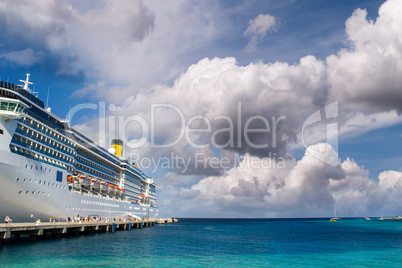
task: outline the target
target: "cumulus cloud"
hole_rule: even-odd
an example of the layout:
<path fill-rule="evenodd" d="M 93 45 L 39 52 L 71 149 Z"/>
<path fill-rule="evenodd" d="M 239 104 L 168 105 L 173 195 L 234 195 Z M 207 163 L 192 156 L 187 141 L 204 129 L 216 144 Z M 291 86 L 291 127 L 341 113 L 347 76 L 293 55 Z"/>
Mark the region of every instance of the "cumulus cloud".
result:
<path fill-rule="evenodd" d="M 268 14 L 259 14 L 257 17 L 249 21 L 249 25 L 245 32 L 244 31 L 244 35 L 249 37 L 250 39 L 245 49 L 248 52 L 254 52 L 258 43 L 262 41 L 268 31 L 274 31 L 277 24 L 276 19 L 272 16 Z"/>
<path fill-rule="evenodd" d="M 402 10 L 401 1 L 389 0 L 382 5 L 379 10 L 379 16 L 375 21 L 367 19 L 367 11 L 360 9 L 355 10 L 353 14 L 346 22 L 346 31 L 350 44 L 350 48 L 340 50 L 337 55 L 332 55 L 327 58 L 327 66 L 328 80 L 331 86 L 331 98 L 336 99 L 348 105 L 350 109 L 357 110 L 368 113 L 387 111 L 394 109 L 400 114 L 402 110 L 402 97 L 401 90 L 402 78 L 400 74 L 402 71 L 402 63 L 401 59 L 402 51 L 402 41 L 400 37 L 402 33 L 402 18 L 398 15 Z"/>
<path fill-rule="evenodd" d="M 18 66 L 29 67 L 41 61 L 43 57 L 42 57 L 41 53 L 36 53 L 31 49 L 23 49 L 25 50 L 6 52 L 8 53 L 2 53 L 0 54 L 0 58 L 3 62 L 2 65 L 9 64 Z"/>
<path fill-rule="evenodd" d="M 395 171 L 385 171 L 380 174 L 378 183 L 368 178 L 368 171 L 358 166 L 352 159 L 347 159 L 334 168 L 317 159 L 307 152 L 301 160 L 287 159 L 285 164 L 279 165 L 278 163 L 264 164 L 250 156 L 246 156 L 238 167 L 232 168 L 224 177 L 208 177 L 201 180 L 189 188 L 182 188 L 172 186 L 178 195 L 187 195 L 187 203 L 199 204 L 197 211 L 190 211 L 191 207 L 175 205 L 178 200 L 168 198 L 178 214 L 193 216 L 230 217 L 312 217 L 333 216 L 333 208 L 336 203 L 338 216 L 387 215 L 397 215 L 400 210 L 400 205 L 401 198 L 399 192 L 402 186 L 402 173 Z M 318 144 L 308 148 L 314 150 L 323 150 L 326 144 Z M 333 150 L 332 155 L 336 155 Z"/>
<path fill-rule="evenodd" d="M 149 103 L 169 103 L 179 108 L 187 119 L 197 115 L 203 116 L 212 122 L 211 131 L 193 137 L 193 142 L 201 144 L 214 138 L 217 144 L 227 144 L 230 139 L 242 142 L 242 146 L 215 148 L 208 155 L 225 156 L 231 159 L 232 168 L 221 170 L 219 175 L 209 175 L 210 166 L 203 172 L 186 174 L 192 176 L 193 185 L 188 187 L 165 185 L 163 179 L 159 180 L 163 189 L 169 192 L 164 194 L 170 206 L 182 200 L 174 196 L 181 196 L 187 200 L 181 211 L 185 215 L 190 215 L 196 205 L 198 213 L 217 216 L 241 216 L 250 215 L 266 217 L 297 216 L 331 216 L 334 202 L 344 216 L 371 215 L 394 215 L 398 213 L 398 195 L 393 191 L 399 187 L 401 174 L 396 171 L 387 171 L 379 174 L 379 184 L 369 178 L 369 173 L 352 160 L 347 159 L 334 168 L 307 153 L 303 159 L 297 161 L 288 155 L 289 147 L 300 143 L 300 131 L 304 119 L 333 101 L 339 101 L 339 112 L 337 120 L 341 134 L 351 134 L 400 122 L 400 78 L 399 74 L 402 53 L 399 49 L 401 44 L 398 24 L 393 24 L 399 17 L 395 11 L 401 4 L 396 1 L 389 1 L 380 8 L 379 16 L 375 22 L 367 20 L 365 11 L 358 9 L 346 23 L 349 47 L 327 57 L 325 61 L 321 61 L 312 56 L 303 57 L 298 64 L 291 64 L 278 62 L 269 64 L 255 63 L 240 67 L 234 58 L 224 58 L 204 59 L 188 68 L 171 86 L 160 85 L 133 97 L 120 107 L 123 114 L 138 113 L 149 119 Z M 256 148 L 245 143 L 244 132 L 223 132 L 213 136 L 214 131 L 232 127 L 225 120 L 212 120 L 219 115 L 230 118 L 234 129 L 244 130 L 247 119 L 257 115 L 267 118 L 286 116 L 277 130 L 278 143 L 275 148 Z M 160 123 L 155 126 L 161 144 L 171 141 L 168 137 L 176 137 L 183 128 L 171 110 L 158 113 Z M 248 154 L 246 162 L 270 157 L 269 153 L 275 153 L 277 157 L 268 158 L 276 162 L 280 156 L 286 161 L 286 168 L 248 168 L 241 165 L 235 166 L 235 155 Z M 149 156 L 159 151 L 163 156 L 172 151 L 191 158 L 197 150 L 183 140 L 177 148 L 162 150 L 149 150 Z M 264 144 L 272 141 L 272 134 L 266 133 L 255 133 L 252 139 L 254 144 Z M 325 128 L 321 136 L 312 139 L 312 143 L 326 139 Z M 262 129 L 265 125 L 255 120 L 253 128 Z M 392 42 L 381 43 L 381 36 Z M 311 129 L 312 134 L 318 133 L 319 127 Z M 393 27 L 386 27 L 385 20 L 392 23 Z M 322 144 L 310 148 L 321 150 Z M 365 35 L 359 35 L 359 28 L 363 29 Z M 242 108 L 240 117 L 238 112 L 239 102 Z M 199 119 L 199 127 L 206 128 Z M 394 193 L 385 198 L 387 192 Z"/>
<path fill-rule="evenodd" d="M 237 155 L 249 154 L 256 157 L 289 157 L 289 149 L 302 145 L 301 133 L 304 120 L 334 101 L 339 101 L 338 115 L 335 119 L 339 127 L 340 133 L 349 135 L 400 122 L 397 107 L 389 100 L 381 106 L 365 103 L 366 96 L 372 92 L 385 95 L 375 103 L 380 103 L 399 87 L 399 76 L 389 77 L 388 73 L 372 64 L 370 68 L 359 62 L 359 58 L 370 59 L 371 51 L 366 48 L 372 43 L 377 43 L 379 32 L 385 31 L 391 36 L 398 36 L 396 31 L 384 28 L 380 23 L 390 14 L 397 14 L 381 6 L 380 16 L 375 23 L 361 18 L 355 14 L 364 12 L 357 10 L 347 23 L 347 29 L 352 43 L 349 49 L 343 49 L 336 55 L 330 55 L 324 62 L 312 56 L 307 56 L 300 59 L 299 63 L 293 64 L 278 62 L 267 64 L 260 62 L 242 66 L 238 65 L 235 58 L 206 58 L 190 66 L 187 71 L 180 75 L 172 86 L 160 85 L 152 87 L 128 98 L 118 105 L 117 113 L 128 116 L 134 114 L 143 117 L 149 127 L 154 119 L 153 130 L 157 137 L 152 141 L 149 133 L 146 137 L 152 145 L 166 145 L 178 140 L 173 147 L 145 150 L 142 156 L 150 157 L 156 155 L 163 157 L 173 152 L 190 160 L 193 167 L 196 153 L 202 153 L 209 157 L 228 157 L 232 164 Z M 317 124 L 306 130 L 306 144 L 310 145 L 319 142 L 328 141 L 327 128 L 322 124 Z M 209 164 L 205 168 L 187 168 L 185 175 L 200 175 L 221 174 L 226 171 L 220 167 L 213 169 Z M 94 88 L 99 89 L 105 88 L 100 92 L 126 92 L 135 86 L 119 87 L 110 87 L 103 84 L 85 88 L 79 93 L 84 94 Z M 364 34 L 365 42 L 360 42 L 351 29 L 370 25 L 376 29 L 373 34 Z M 142 137 L 141 128 L 131 127 L 124 132 L 128 140 Z M 151 112 L 151 104 L 169 104 L 177 110 L 167 107 L 154 110 L 153 118 Z M 398 56 L 394 55 L 395 60 L 389 61 L 388 67 L 393 70 L 399 66 Z M 205 129 L 187 136 L 181 135 L 190 129 Z M 384 53 L 384 59 L 388 55 L 387 44 L 384 49 L 377 48 L 378 53 Z M 356 98 L 349 98 L 345 95 L 348 90 L 356 94 Z M 368 88 L 363 87 L 366 78 L 372 80 Z M 102 97 L 110 97 L 109 101 L 115 101 L 115 95 L 108 94 Z M 383 88 L 383 80 L 389 78 L 388 87 Z M 358 65 L 350 69 L 356 63 L 348 64 L 355 57 Z M 362 110 L 360 105 L 354 105 L 358 101 L 367 108 Z M 193 145 L 206 145 L 207 148 L 197 148 Z M 183 169 L 173 169 L 182 175 Z M 372 72 L 377 72 L 377 76 L 370 76 Z M 247 133 L 247 129 L 256 130 Z M 349 78 L 350 84 L 345 83 Z"/>
<path fill-rule="evenodd" d="M 215 174 L 225 172 L 221 167 L 214 169 L 208 163 L 205 168 L 195 166 L 196 154 L 203 154 L 206 158 L 224 154 L 232 163 L 237 155 L 249 154 L 260 157 L 287 157 L 290 146 L 297 141 L 297 136 L 302 124 L 302 119 L 319 109 L 325 98 L 320 97 L 319 91 L 326 87 L 325 80 L 321 78 L 326 75 L 324 63 L 311 56 L 306 56 L 297 64 L 277 63 L 268 65 L 261 63 L 239 66 L 234 58 L 215 58 L 211 60 L 206 58 L 193 65 L 174 82 L 173 87 L 159 86 L 149 91 L 142 92 L 117 105 L 118 109 L 111 114 L 126 115 L 126 120 L 133 115 L 141 117 L 147 124 L 147 128 L 154 133 L 145 133 L 143 128 L 137 124 L 132 124 L 118 131 L 120 137 L 128 141 L 134 138 L 139 139 L 145 135 L 155 150 L 142 150 L 150 154 L 141 156 L 169 155 L 173 152 L 189 160 L 193 168 L 186 169 L 186 174 L 210 175 L 212 171 Z M 111 131 L 112 135 L 116 135 L 116 131 Z M 92 137 L 95 141 L 100 138 Z M 114 98 L 113 94 L 110 101 Z"/>
<path fill-rule="evenodd" d="M 224 21 L 217 22 L 222 16 L 213 1 L 198 3 L 191 3 L 183 0 L 179 0 L 169 3 L 159 0 L 145 3 L 140 0 L 108 1 L 100 1 L 89 5 L 82 1 L 57 1 L 53 0 L 37 1 L 18 0 L 14 1 L 7 0 L 0 3 L 0 31 L 3 37 L 0 44 L 5 53 L 16 50 L 33 49 L 35 54 L 42 53 L 47 64 L 53 66 L 59 66 L 55 73 L 66 76 L 78 76 L 85 75 L 86 79 L 91 80 L 102 81 L 111 85 L 127 85 L 135 81 L 135 88 L 130 88 L 130 92 L 122 92 L 126 95 L 140 89 L 148 87 L 156 82 L 169 82 L 191 63 L 193 58 L 184 59 L 194 51 L 203 47 L 216 37 L 225 26 Z"/>
<path fill-rule="evenodd" d="M 26 46 L 40 51 L 46 48 L 46 43 L 55 38 L 59 38 L 63 37 L 68 29 L 68 22 L 71 18 L 73 14 L 72 7 L 62 2 L 57 4 L 54 0 L 35 1 L 23 0 L 8 0 L 0 2 L 0 31 L 3 37 L 1 42 L 4 47 L 12 47 L 26 50 Z"/>

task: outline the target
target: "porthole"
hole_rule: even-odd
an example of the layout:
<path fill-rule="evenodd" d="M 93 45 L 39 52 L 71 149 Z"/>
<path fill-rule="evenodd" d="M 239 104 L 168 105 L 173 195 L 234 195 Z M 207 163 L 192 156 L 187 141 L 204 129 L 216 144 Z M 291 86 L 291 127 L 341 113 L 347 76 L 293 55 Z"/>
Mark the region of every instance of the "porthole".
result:
<path fill-rule="evenodd" d="M 20 178 L 16 178 L 18 179 L 15 181 L 19 182 L 20 180 Z"/>
<path fill-rule="evenodd" d="M 35 191 L 32 191 L 32 195 L 36 194 L 35 193 Z"/>
<path fill-rule="evenodd" d="M 23 182 L 26 182 L 26 178 L 24 178 Z"/>
<path fill-rule="evenodd" d="M 23 193 L 22 192 L 21 189 L 18 193 L 19 194 Z"/>
<path fill-rule="evenodd" d="M 30 191 L 26 191 L 26 194 L 30 193 L 28 192 Z"/>
<path fill-rule="evenodd" d="M 41 182 L 43 181 L 39 180 L 39 184 L 41 184 Z"/>
<path fill-rule="evenodd" d="M 32 179 L 30 179 L 29 182 L 32 183 Z"/>

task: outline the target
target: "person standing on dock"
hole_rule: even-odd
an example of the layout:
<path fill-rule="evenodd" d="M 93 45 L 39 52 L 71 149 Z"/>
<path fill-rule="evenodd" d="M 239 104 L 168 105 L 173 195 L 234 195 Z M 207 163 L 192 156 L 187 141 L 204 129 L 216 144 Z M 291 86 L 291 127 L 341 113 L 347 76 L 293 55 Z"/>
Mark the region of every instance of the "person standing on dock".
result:
<path fill-rule="evenodd" d="M 11 220 L 12 219 L 8 216 L 6 216 L 4 221 L 7 227 L 8 225 L 9 227 Z"/>

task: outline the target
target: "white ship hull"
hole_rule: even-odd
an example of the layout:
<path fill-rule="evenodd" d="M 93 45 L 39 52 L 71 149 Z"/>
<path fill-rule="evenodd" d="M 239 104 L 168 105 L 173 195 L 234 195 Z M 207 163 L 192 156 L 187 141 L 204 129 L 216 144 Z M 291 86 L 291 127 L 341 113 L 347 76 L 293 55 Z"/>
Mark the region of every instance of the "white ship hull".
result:
<path fill-rule="evenodd" d="M 0 217 L 10 216 L 14 222 L 45 221 L 50 217 L 65 220 L 69 217 L 82 217 L 95 216 L 105 218 L 122 218 L 133 217 L 155 219 L 158 214 L 156 203 L 156 192 L 153 180 L 136 168 L 120 155 L 114 154 L 98 146 L 93 147 L 90 140 L 70 127 L 68 121 L 59 118 L 45 109 L 43 102 L 32 95 L 28 87 L 28 73 L 24 88 L 5 82 L 0 82 Z M 121 151 L 122 145 L 122 140 L 116 140 L 115 146 Z"/>
<path fill-rule="evenodd" d="M 154 219 L 158 212 L 157 208 L 137 205 L 122 201 L 115 200 L 109 197 L 99 197 L 94 195 L 73 193 L 69 189 L 66 177 L 67 172 L 65 170 L 14 154 L 0 151 L 0 211 L 2 217 L 10 216 L 14 222 L 30 222 L 38 220 L 45 221 L 51 217 L 55 217 L 63 221 L 70 217 L 82 216 L 87 217 L 91 215 L 106 218 L 125 218 L 129 216 Z M 56 170 L 63 172 L 63 178 L 62 182 L 56 181 Z"/>

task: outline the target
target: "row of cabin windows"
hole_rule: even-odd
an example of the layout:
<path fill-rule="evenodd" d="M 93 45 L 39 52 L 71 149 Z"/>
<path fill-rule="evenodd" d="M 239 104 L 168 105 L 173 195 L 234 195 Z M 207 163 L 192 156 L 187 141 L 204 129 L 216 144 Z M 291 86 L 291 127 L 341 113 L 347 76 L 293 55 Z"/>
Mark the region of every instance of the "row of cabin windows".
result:
<path fill-rule="evenodd" d="M 143 185 L 139 179 L 135 178 L 131 177 L 133 176 L 128 176 L 128 175 L 126 172 L 125 175 L 126 181 L 127 181 L 139 187 L 143 187 Z"/>
<path fill-rule="evenodd" d="M 76 207 L 71 207 L 67 206 L 66 209 L 66 210 L 79 211 L 93 212 L 104 213 L 111 213 L 119 212 L 121 211 L 106 210 L 96 209 L 92 209 Z"/>
<path fill-rule="evenodd" d="M 100 177 L 102 177 L 111 181 L 115 181 L 113 177 L 97 171 L 91 168 L 86 167 L 88 166 L 82 165 L 77 163 L 76 166 L 79 168 L 89 172 L 96 175 Z"/>
<path fill-rule="evenodd" d="M 14 138 L 15 140 L 23 143 L 29 146 L 36 151 L 40 152 L 41 153 L 46 153 L 51 155 L 60 159 L 62 159 L 68 162 L 73 162 L 74 159 L 59 152 L 47 147 L 37 143 L 24 137 L 17 135 L 15 135 Z"/>
<path fill-rule="evenodd" d="M 19 124 L 18 127 L 18 129 L 22 131 L 28 135 L 32 137 L 36 138 L 42 141 L 48 145 L 58 148 L 61 150 L 71 154 L 74 154 L 74 150 L 71 149 L 63 145 L 58 142 L 43 135 L 37 132 L 32 130 L 29 128 Z"/>
<path fill-rule="evenodd" d="M 27 117 L 23 117 L 24 122 L 50 135 L 71 146 L 74 146 L 73 142 L 72 142 L 68 139 L 62 135 L 53 130 L 49 127 L 41 123 L 37 120 L 31 117 L 25 116 Z"/>
<path fill-rule="evenodd" d="M 102 160 L 103 159 L 96 158 L 91 154 L 85 151 L 81 150 L 80 151 L 78 148 L 77 153 L 87 157 L 88 158 L 92 159 L 93 161 L 101 163 L 101 164 L 107 166 L 105 167 L 109 167 L 108 163 L 107 162 Z"/>
<path fill-rule="evenodd" d="M 85 200 L 81 200 L 81 203 L 84 204 L 96 205 L 105 206 L 119 208 L 120 206 L 116 204 L 114 204 L 103 202 L 95 201 Z"/>
<path fill-rule="evenodd" d="M 34 192 L 36 191 L 32 191 L 31 194 L 34 195 L 35 195 L 35 192 L 38 196 L 39 195 L 42 193 L 40 191 Z M 24 192 L 21 190 L 17 193 L 20 195 Z M 29 191 L 25 191 L 26 196 L 28 193 L 29 195 Z M 46 195 L 46 193 L 44 192 L 42 192 L 43 195 Z M 50 194 L 48 191 L 47 195 L 50 196 Z"/>
<path fill-rule="evenodd" d="M 39 155 L 33 151 L 32 151 L 10 144 L 10 149 L 11 151 L 39 161 L 51 164 L 51 165 L 58 166 L 65 168 L 68 170 L 73 171 L 74 169 L 70 166 L 58 161 L 45 156 Z"/>
<path fill-rule="evenodd" d="M 135 184 L 133 184 L 129 181 L 126 178 L 125 182 L 125 186 L 131 188 L 129 189 L 133 189 L 137 191 L 142 191 L 146 188 L 142 186 L 141 187 Z"/>
<path fill-rule="evenodd" d="M 41 185 L 43 184 L 44 186 L 53 187 L 61 189 L 65 189 L 66 188 L 65 184 L 64 186 L 60 184 L 48 182 L 40 180 L 34 179 L 36 180 L 30 179 L 29 180 L 25 178 L 23 179 L 18 178 L 17 177 L 16 182 L 31 183 L 33 183 Z"/>
<path fill-rule="evenodd" d="M 35 165 L 35 166 L 32 163 L 31 165 L 27 164 L 26 164 L 25 168 L 28 169 L 34 170 L 33 169 L 35 168 L 33 167 L 37 168 L 35 169 L 38 170 L 51 173 L 52 171 L 52 170 L 50 167 L 49 169 L 45 167 L 44 169 L 42 166 L 39 167 Z"/>
<path fill-rule="evenodd" d="M 85 158 L 78 156 L 77 155 L 77 160 L 81 161 L 91 166 L 101 170 L 107 173 L 111 173 L 111 171 L 104 167 L 93 162 L 88 160 Z"/>

